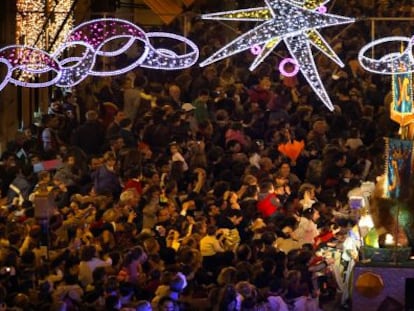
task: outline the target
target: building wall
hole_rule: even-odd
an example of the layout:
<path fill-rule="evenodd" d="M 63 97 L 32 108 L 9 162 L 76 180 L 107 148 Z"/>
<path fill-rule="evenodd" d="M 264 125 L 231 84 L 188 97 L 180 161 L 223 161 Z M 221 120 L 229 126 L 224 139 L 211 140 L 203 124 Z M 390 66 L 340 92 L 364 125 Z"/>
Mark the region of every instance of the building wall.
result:
<path fill-rule="evenodd" d="M 7 141 L 13 139 L 17 128 L 18 128 L 17 97 L 17 88 L 11 85 L 7 85 L 0 93 L 0 154 L 4 149 Z M 4 0 L 2 3 L 2 8 L 0 11 L 0 47 L 3 47 L 7 45 L 14 44 L 15 36 L 15 0 Z M 0 79 L 3 79 L 5 72 L 5 66 L 0 63 Z"/>

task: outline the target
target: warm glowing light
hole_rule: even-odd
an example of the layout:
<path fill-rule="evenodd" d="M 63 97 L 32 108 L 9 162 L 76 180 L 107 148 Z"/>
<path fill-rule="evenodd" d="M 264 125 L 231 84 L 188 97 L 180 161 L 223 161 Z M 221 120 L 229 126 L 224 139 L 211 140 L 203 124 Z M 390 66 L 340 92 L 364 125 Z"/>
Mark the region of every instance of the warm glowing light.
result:
<path fill-rule="evenodd" d="M 52 0 L 16 0 L 16 44 L 39 48 L 46 51 L 54 51 L 63 41 L 66 35 L 73 26 L 73 15 L 71 9 L 74 0 L 62 0 L 58 1 Z M 22 81 L 32 80 L 33 76 L 28 71 L 16 72 L 16 77 Z"/>
<path fill-rule="evenodd" d="M 16 17 L 16 43 L 48 50 L 53 51 L 62 43 L 66 35 L 73 28 L 73 17 L 70 11 L 74 0 L 62 0 L 58 1 L 52 0 L 17 0 L 16 5 L 17 12 Z M 63 29 L 58 33 L 61 27 Z M 52 47 L 53 40 L 55 41 Z"/>
<path fill-rule="evenodd" d="M 341 66 L 344 66 L 336 54 L 317 31 L 317 29 L 354 22 L 353 19 L 331 14 L 322 13 L 317 10 L 330 0 L 306 0 L 302 1 L 294 0 L 265 0 L 267 7 L 261 7 L 202 15 L 202 19 L 221 20 L 254 21 L 264 22 L 229 43 L 200 64 L 202 66 L 206 66 L 212 63 L 249 49 L 256 45 L 262 47 L 261 53 L 257 54 L 256 58 L 250 67 L 250 71 L 256 69 L 283 39 L 293 59 L 298 65 L 300 70 L 314 91 L 329 109 L 333 111 L 333 106 L 318 73 L 311 50 L 311 45 L 314 46 Z"/>

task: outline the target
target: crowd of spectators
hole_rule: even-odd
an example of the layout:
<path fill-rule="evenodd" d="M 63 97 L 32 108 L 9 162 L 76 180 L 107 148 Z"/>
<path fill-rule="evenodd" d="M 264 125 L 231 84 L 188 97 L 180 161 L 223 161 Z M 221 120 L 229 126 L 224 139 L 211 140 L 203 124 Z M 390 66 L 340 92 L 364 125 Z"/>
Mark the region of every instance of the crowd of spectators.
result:
<path fill-rule="evenodd" d="M 328 30 L 326 35 L 347 66 L 340 70 L 322 55 L 315 56 L 321 75 L 335 106 L 334 112 L 328 111 L 301 77 L 285 78 L 275 69 L 284 52 L 282 46 L 252 73 L 246 69 L 254 56 L 244 53 L 205 68 L 194 68 L 174 73 L 153 72 L 139 69 L 119 77 L 92 79 L 71 90 L 56 90 L 41 123 L 18 132 L 1 156 L 0 267 L 0 310 L 193 310 L 317 310 L 336 298 L 338 290 L 345 291 L 336 272 L 346 270 L 348 261 L 358 258 L 358 253 L 343 251 L 343 246 L 358 219 L 348 205 L 348 192 L 366 181 L 372 181 L 383 172 L 384 136 L 398 136 L 398 126 L 389 120 L 388 107 L 390 81 L 362 71 L 356 59 L 358 49 L 370 40 L 366 22 L 359 22 L 339 34 Z M 200 47 L 201 58 L 205 58 L 236 35 L 228 27 L 200 20 L 194 17 L 189 35 Z M 366 2 L 336 1 L 336 13 L 351 16 L 371 11 Z M 384 36 L 400 31 L 409 36 L 414 32 L 399 25 L 378 30 Z M 214 6 L 205 4 L 204 11 L 236 6 L 231 0 Z M 297 156 L 287 153 L 282 147 L 296 142 L 300 146 Z M 408 6 L 386 7 L 394 16 L 403 15 Z M 240 24 L 233 27 L 244 31 L 248 26 Z M 116 62 L 128 61 L 127 55 Z M 379 14 L 386 4 L 376 8 Z"/>

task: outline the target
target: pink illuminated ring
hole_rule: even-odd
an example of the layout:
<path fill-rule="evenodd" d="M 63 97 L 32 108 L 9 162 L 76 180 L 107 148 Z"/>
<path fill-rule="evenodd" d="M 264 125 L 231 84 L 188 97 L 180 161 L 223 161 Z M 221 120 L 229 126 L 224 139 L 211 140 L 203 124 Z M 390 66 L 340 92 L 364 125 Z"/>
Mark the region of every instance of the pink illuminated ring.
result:
<path fill-rule="evenodd" d="M 295 59 L 291 58 L 286 58 L 282 60 L 279 65 L 279 70 L 281 73 L 283 75 L 287 77 L 292 77 L 296 75 L 299 71 L 299 66 Z M 294 69 L 290 72 L 287 71 L 286 72 L 285 67 L 288 63 L 294 65 Z"/>
<path fill-rule="evenodd" d="M 0 85 L 2 88 L 5 86 L 4 82 L 7 81 L 17 86 L 28 87 L 47 87 L 55 84 L 59 79 L 61 75 L 60 68 L 60 64 L 48 53 L 42 50 L 32 47 L 17 45 L 12 45 L 4 48 L 0 50 L 0 58 L 1 62 L 6 64 L 10 73 L 7 74 L 5 80 Z M 42 82 L 22 81 L 12 75 L 19 70 L 21 74 L 45 74 L 50 76 L 47 81 Z"/>
<path fill-rule="evenodd" d="M 317 8 L 317 12 L 321 13 L 322 14 L 326 13 L 327 11 L 327 7 L 323 5 L 321 5 L 321 6 Z"/>
<path fill-rule="evenodd" d="M 251 49 L 251 53 L 254 55 L 259 55 L 262 51 L 262 47 L 261 49 L 260 45 L 256 44 L 252 46 Z"/>

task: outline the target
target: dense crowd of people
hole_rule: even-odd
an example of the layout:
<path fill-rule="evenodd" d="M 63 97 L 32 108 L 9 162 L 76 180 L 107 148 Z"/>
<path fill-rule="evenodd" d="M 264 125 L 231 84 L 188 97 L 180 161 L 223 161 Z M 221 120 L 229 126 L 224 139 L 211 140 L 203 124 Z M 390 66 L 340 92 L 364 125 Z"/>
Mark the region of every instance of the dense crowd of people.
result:
<path fill-rule="evenodd" d="M 398 125 L 389 120 L 390 81 L 364 72 L 358 65 L 357 52 L 370 39 L 364 22 L 358 22 L 335 38 L 335 31 L 326 33 L 346 67 L 339 70 L 322 55 L 315 56 L 322 78 L 335 105 L 334 112 L 327 111 L 301 76 L 285 78 L 275 69 L 285 52 L 282 47 L 253 72 L 246 70 L 254 56 L 245 53 L 206 67 L 166 73 L 138 69 L 123 76 L 92 79 L 69 91 L 56 89 L 50 104 L 40 123 L 19 131 L 1 156 L 0 175 L 1 186 L 0 237 L 0 310 L 174 310 L 318 310 L 341 294 L 344 309 L 349 301 L 349 282 L 352 261 L 358 260 L 358 242 L 352 229 L 359 219 L 359 211 L 350 207 L 348 192 L 372 180 L 383 172 L 384 137 L 398 137 Z M 189 36 L 200 46 L 201 57 L 205 58 L 235 35 L 228 28 L 194 18 Z M 341 15 L 354 16 L 369 9 L 361 2 L 337 1 L 336 6 Z M 383 36 L 403 30 L 400 23 L 394 27 L 377 27 Z M 402 15 L 411 6 L 386 9 Z M 114 61 L 114 65 L 128 61 L 128 54 Z M 224 1 L 214 9 L 235 4 L 231 1 Z M 239 24 L 237 28 L 243 31 L 246 24 Z M 386 4 L 376 8 L 379 14 Z M 213 9 L 205 3 L 203 10 Z"/>

